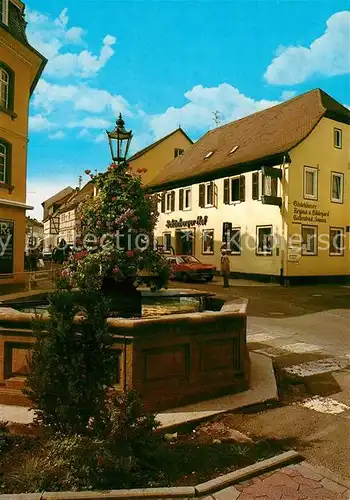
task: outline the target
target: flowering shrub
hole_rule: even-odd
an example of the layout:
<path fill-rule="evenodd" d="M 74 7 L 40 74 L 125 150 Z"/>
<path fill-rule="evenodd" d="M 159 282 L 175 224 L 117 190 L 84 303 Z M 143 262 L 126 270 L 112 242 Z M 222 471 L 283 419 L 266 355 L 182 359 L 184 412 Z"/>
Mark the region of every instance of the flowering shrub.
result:
<path fill-rule="evenodd" d="M 141 181 L 141 175 L 146 169 L 139 169 L 138 175 L 133 174 L 127 164 L 117 165 L 113 163 L 105 173 L 93 175 L 90 171 L 86 171 L 94 183 L 97 189 L 97 195 L 85 204 L 81 210 L 81 232 L 85 247 L 75 252 L 65 264 L 60 276 L 61 284 L 65 287 L 100 287 L 104 277 L 111 277 L 118 281 L 122 281 L 130 277 L 136 277 L 138 271 L 145 271 L 159 277 L 158 287 L 165 286 L 169 278 L 170 272 L 166 259 L 153 248 L 153 233 L 159 214 L 157 208 L 158 196 L 147 192 Z"/>

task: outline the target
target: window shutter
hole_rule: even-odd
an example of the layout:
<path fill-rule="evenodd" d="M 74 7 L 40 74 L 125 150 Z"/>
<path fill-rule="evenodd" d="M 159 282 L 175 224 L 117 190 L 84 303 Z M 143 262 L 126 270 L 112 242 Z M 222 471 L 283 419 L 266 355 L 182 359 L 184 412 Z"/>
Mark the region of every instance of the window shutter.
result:
<path fill-rule="evenodd" d="M 241 175 L 243 176 L 240 176 L 240 201 L 243 202 L 245 201 L 245 176 Z"/>
<path fill-rule="evenodd" d="M 213 186 L 214 194 L 214 205 L 217 209 L 218 207 L 218 187 L 214 182 Z"/>
<path fill-rule="evenodd" d="M 199 185 L 199 207 L 204 207 L 205 205 L 205 186 L 203 183 Z"/>
<path fill-rule="evenodd" d="M 184 208 L 184 189 L 180 189 L 179 192 L 179 210 L 183 210 Z"/>
<path fill-rule="evenodd" d="M 265 175 L 262 171 L 262 195 L 265 195 Z"/>
<path fill-rule="evenodd" d="M 276 178 L 272 178 L 271 181 L 271 196 L 273 197 L 277 197 L 278 187 L 278 179 Z"/>
<path fill-rule="evenodd" d="M 227 178 L 228 179 L 224 179 L 224 200 L 223 198 L 224 204 L 229 204 L 229 179 Z"/>
<path fill-rule="evenodd" d="M 172 191 L 171 194 L 171 211 L 175 211 L 175 191 Z"/>
<path fill-rule="evenodd" d="M 161 213 L 165 213 L 165 198 L 166 194 L 164 191 L 161 195 Z"/>
<path fill-rule="evenodd" d="M 254 172 L 252 175 L 252 199 L 254 200 L 258 200 L 259 198 L 259 172 Z"/>
<path fill-rule="evenodd" d="M 11 185 L 11 180 L 12 174 L 11 176 L 12 166 L 12 146 L 10 143 L 6 142 L 5 144 L 6 146 L 6 164 L 5 179 L 5 183 L 9 185 Z"/>

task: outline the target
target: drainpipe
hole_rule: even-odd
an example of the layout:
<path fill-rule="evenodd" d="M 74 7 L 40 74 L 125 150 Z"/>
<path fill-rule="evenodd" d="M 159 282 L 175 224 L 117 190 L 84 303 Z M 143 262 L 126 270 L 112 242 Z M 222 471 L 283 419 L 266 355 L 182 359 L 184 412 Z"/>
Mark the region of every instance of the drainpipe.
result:
<path fill-rule="evenodd" d="M 283 284 L 284 278 L 283 280 L 284 274 L 284 268 L 285 244 L 285 190 L 285 173 L 286 167 L 285 169 L 286 159 L 286 155 L 285 153 L 283 157 L 282 170 L 282 181 L 283 179 L 282 186 L 283 186 L 282 195 L 281 217 L 282 221 L 282 229 L 281 233 L 282 241 L 280 256 L 281 254 L 281 265 L 280 269 L 281 281 Z"/>

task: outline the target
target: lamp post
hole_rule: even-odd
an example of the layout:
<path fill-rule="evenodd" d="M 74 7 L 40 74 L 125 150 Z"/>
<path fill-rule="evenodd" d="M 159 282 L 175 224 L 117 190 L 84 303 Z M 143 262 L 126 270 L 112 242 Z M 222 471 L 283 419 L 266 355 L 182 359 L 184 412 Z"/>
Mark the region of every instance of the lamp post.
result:
<path fill-rule="evenodd" d="M 113 163 L 121 164 L 125 163 L 130 144 L 132 137 L 132 131 L 127 131 L 125 128 L 125 123 L 120 112 L 118 120 L 116 122 L 116 127 L 111 131 L 106 131 L 108 138 Z"/>

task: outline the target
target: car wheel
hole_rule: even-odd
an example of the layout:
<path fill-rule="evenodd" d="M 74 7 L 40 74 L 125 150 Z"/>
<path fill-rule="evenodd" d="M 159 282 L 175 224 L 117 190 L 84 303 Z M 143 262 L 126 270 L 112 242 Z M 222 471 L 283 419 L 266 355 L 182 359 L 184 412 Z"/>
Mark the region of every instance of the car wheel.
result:
<path fill-rule="evenodd" d="M 189 277 L 187 273 L 182 273 L 181 278 L 182 281 L 186 283 L 189 282 Z"/>

